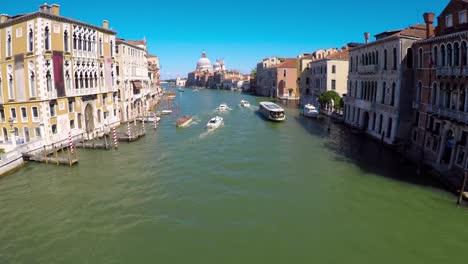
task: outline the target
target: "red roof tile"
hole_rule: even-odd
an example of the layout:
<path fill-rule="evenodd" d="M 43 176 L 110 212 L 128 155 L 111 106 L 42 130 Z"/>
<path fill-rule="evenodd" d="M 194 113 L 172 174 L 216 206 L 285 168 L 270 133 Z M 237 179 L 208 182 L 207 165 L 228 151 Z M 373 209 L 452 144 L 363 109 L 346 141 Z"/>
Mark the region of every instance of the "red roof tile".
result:
<path fill-rule="evenodd" d="M 272 67 L 273 68 L 296 68 L 296 59 L 294 58 L 289 58 L 285 59 L 285 61 Z"/>

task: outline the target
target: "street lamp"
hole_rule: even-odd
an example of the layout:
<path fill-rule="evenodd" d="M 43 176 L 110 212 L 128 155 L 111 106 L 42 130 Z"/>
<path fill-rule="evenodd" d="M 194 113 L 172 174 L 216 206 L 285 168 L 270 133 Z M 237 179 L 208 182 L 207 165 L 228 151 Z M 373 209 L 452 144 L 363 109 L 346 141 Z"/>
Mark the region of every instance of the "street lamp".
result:
<path fill-rule="evenodd" d="M 14 120 L 10 117 L 8 121 L 10 128 L 10 133 L 12 141 L 13 148 L 14 147 L 16 147 L 16 139 L 15 130 L 13 128 L 13 124 Z"/>

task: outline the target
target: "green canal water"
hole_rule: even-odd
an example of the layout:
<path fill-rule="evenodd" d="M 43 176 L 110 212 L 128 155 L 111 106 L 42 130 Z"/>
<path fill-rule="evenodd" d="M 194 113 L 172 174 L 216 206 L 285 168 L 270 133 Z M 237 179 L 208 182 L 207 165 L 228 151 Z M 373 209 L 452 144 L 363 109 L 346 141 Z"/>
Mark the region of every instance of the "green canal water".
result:
<path fill-rule="evenodd" d="M 263 120 L 254 110 L 261 98 L 231 92 L 207 90 L 196 92 L 187 90 L 177 96 L 180 112 L 195 116 L 196 122 L 187 129 L 176 129 L 172 116 L 164 116 L 157 130 L 149 129 L 145 138 L 133 143 L 121 143 L 119 151 L 79 150 L 79 166 L 71 167 L 29 163 L 19 171 L 0 180 L 0 263 L 261 263 L 448 263 L 453 261 L 466 262 L 468 258 L 468 209 L 455 207 L 455 198 L 426 176 L 416 177 L 412 168 L 374 143 L 351 134 L 339 125 L 329 124 L 327 120 L 318 121 L 300 117 L 297 110 L 288 107 L 286 122 L 274 123 Z M 204 126 L 209 118 L 216 115 L 215 107 L 224 102 L 232 109 L 222 115 L 226 124 L 210 134 L 206 132 Z M 242 98 L 251 101 L 252 109 L 241 108 L 238 104 Z"/>

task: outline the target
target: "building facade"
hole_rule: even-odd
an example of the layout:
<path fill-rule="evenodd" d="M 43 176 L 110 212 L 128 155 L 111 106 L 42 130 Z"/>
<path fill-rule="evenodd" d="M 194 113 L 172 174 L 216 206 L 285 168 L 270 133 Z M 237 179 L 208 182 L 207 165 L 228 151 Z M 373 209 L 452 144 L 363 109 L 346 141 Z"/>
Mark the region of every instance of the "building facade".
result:
<path fill-rule="evenodd" d="M 297 84 L 297 71 L 296 58 L 286 58 L 270 57 L 257 64 L 256 79 L 255 94 L 262 96 L 277 98 L 288 100 L 299 100 L 299 90 Z"/>
<path fill-rule="evenodd" d="M 317 106 L 318 100 L 322 93 L 329 91 L 335 91 L 341 96 L 347 93 L 347 83 L 349 63 L 349 52 L 347 46 L 340 50 L 330 49 L 325 55 L 314 53 L 308 56 L 304 57 L 306 61 L 308 61 L 306 69 L 302 73 L 302 78 L 300 79 L 301 105 L 310 103 Z"/>
<path fill-rule="evenodd" d="M 437 19 L 437 27 L 433 36 L 427 39 L 416 42 L 413 47 L 415 79 L 413 85 L 413 107 L 414 113 L 413 117 L 414 123 L 411 139 L 412 145 L 412 153 L 417 160 L 424 161 L 439 171 L 461 171 L 466 167 L 468 132 L 468 83 L 466 78 L 468 74 L 468 23 L 467 19 L 468 3 L 462 0 L 451 0 Z M 428 27 L 432 24 L 435 15 L 431 13 L 425 13 L 424 18 Z"/>
<path fill-rule="evenodd" d="M 46 145 L 67 139 L 70 132 L 74 135 L 85 133 L 92 138 L 105 129 L 119 124 L 114 46 L 116 32 L 109 29 L 108 21 L 104 21 L 102 27 L 60 16 L 60 6 L 43 4 L 37 12 L 17 16 L 0 15 L 0 78 L 0 126 L 2 131 L 0 139 L 3 143 L 11 142 L 11 130 L 19 144 L 38 139 L 44 140 Z M 8 124 L 12 120 L 12 127 Z"/>
<path fill-rule="evenodd" d="M 363 130 L 366 134 L 384 141 L 388 144 L 394 144 L 408 138 L 411 130 L 411 89 L 413 81 L 412 69 L 407 68 L 407 54 L 413 43 L 426 37 L 426 26 L 418 24 L 404 29 L 384 32 L 377 35 L 374 42 L 368 42 L 369 34 L 365 32 L 366 44 L 350 50 L 348 82 L 348 91 L 344 101 L 345 106 L 344 111 L 345 123 Z"/>
<path fill-rule="evenodd" d="M 127 121 L 146 114 L 149 110 L 151 99 L 150 91 L 151 85 L 148 71 L 148 67 L 146 41 L 133 41 L 121 39 L 117 39 L 117 48 L 116 48 L 118 68 L 118 80 L 120 117 L 121 121 Z"/>

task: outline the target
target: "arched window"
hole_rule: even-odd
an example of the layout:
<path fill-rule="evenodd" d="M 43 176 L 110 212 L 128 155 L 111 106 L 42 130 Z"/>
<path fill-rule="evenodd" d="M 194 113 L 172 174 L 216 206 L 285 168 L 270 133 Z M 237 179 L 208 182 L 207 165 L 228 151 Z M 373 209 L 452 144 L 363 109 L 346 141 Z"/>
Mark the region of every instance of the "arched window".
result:
<path fill-rule="evenodd" d="M 92 50 L 92 44 L 91 37 L 89 37 L 88 40 L 88 52 L 91 52 Z"/>
<path fill-rule="evenodd" d="M 44 31 L 44 35 L 45 39 L 44 40 L 44 47 L 46 51 L 50 50 L 50 33 L 49 28 L 50 27 L 46 26 Z"/>
<path fill-rule="evenodd" d="M 353 70 L 353 59 L 354 58 L 350 57 L 350 61 L 349 72 L 352 72 Z"/>
<path fill-rule="evenodd" d="M 437 101 L 437 95 L 438 91 L 437 87 L 437 83 L 434 83 L 431 91 L 431 101 L 432 105 L 436 105 Z"/>
<path fill-rule="evenodd" d="M 10 33 L 8 33 L 7 40 L 7 57 L 11 57 L 12 55 L 12 38 Z"/>
<path fill-rule="evenodd" d="M 462 85 L 460 88 L 459 92 L 459 96 L 458 109 L 459 111 L 464 112 L 465 110 L 466 93 L 465 87 Z"/>
<path fill-rule="evenodd" d="M 99 55 L 102 56 L 103 56 L 103 42 L 101 37 L 99 40 Z"/>
<path fill-rule="evenodd" d="M 382 88 L 381 92 L 382 90 L 381 97 L 381 104 L 385 104 L 386 87 L 386 82 L 383 82 Z"/>
<path fill-rule="evenodd" d="M 34 40 L 33 29 L 31 28 L 29 29 L 28 38 L 28 52 L 33 52 L 34 44 L 33 46 Z"/>
<path fill-rule="evenodd" d="M 467 44 L 464 40 L 461 44 L 461 63 L 463 66 L 467 66 L 467 54 L 468 56 L 467 48 Z"/>
<path fill-rule="evenodd" d="M 84 77 L 84 81 L 85 85 L 84 88 L 89 88 L 88 75 L 88 73 L 85 73 Z"/>
<path fill-rule="evenodd" d="M 46 82 L 47 90 L 48 92 L 52 91 L 52 81 L 51 72 L 48 70 L 46 73 Z"/>
<path fill-rule="evenodd" d="M 81 90 L 82 88 L 83 90 L 84 86 L 83 80 L 84 82 L 83 77 L 83 73 L 81 72 L 79 76 L 80 86 Z"/>
<path fill-rule="evenodd" d="M 376 56 L 374 51 L 372 54 L 372 64 L 375 65 L 376 63 Z"/>
<path fill-rule="evenodd" d="M 419 81 L 417 87 L 416 100 L 417 102 L 421 102 L 422 90 L 422 83 L 423 82 Z"/>
<path fill-rule="evenodd" d="M 442 44 L 440 48 L 441 59 L 440 63 L 441 61 L 440 65 L 442 66 L 446 66 L 446 52 L 445 45 Z"/>
<path fill-rule="evenodd" d="M 69 52 L 69 37 L 68 32 L 66 29 L 64 32 L 64 48 L 65 52 Z"/>
<path fill-rule="evenodd" d="M 393 49 L 393 65 L 392 69 L 395 70 L 397 70 L 397 49 L 395 46 Z"/>
<path fill-rule="evenodd" d="M 396 91 L 396 83 L 392 83 L 391 96 L 391 100 L 390 104 L 391 106 L 395 106 L 395 101 L 396 97 L 395 99 Z"/>
<path fill-rule="evenodd" d="M 82 36 L 80 33 L 78 36 L 78 50 L 82 50 L 82 43 L 83 41 Z"/>
<path fill-rule="evenodd" d="M 430 59 L 432 60 L 431 63 L 431 68 L 433 67 L 437 67 L 438 63 L 438 48 L 439 47 L 435 46 L 434 45 L 433 50 L 432 56 L 434 56 Z"/>
<path fill-rule="evenodd" d="M 75 89 L 78 89 L 79 87 L 79 81 L 78 74 L 79 73 L 75 72 Z"/>
<path fill-rule="evenodd" d="M 112 58 L 114 55 L 114 47 L 112 39 L 110 42 L 110 52 Z"/>
<path fill-rule="evenodd" d="M 408 48 L 407 51 L 407 68 L 409 69 L 413 68 L 413 52 L 412 48 Z"/>
<path fill-rule="evenodd" d="M 454 66 L 459 66 L 460 64 L 460 54 L 459 43 L 457 42 L 455 43 L 454 44 Z"/>
<path fill-rule="evenodd" d="M 385 48 L 384 53 L 384 70 L 387 70 L 387 59 L 388 61 L 387 56 L 388 58 L 387 54 L 388 56 L 387 51 Z"/>
<path fill-rule="evenodd" d="M 8 76 L 8 85 L 9 99 L 14 99 L 14 88 L 13 77 L 12 73 L 9 73 Z"/>
<path fill-rule="evenodd" d="M 71 78 L 69 70 L 66 70 L 65 75 L 65 88 L 66 90 L 70 90 L 71 88 Z"/>
<path fill-rule="evenodd" d="M 449 42 L 449 44 L 447 44 L 447 66 L 453 66 L 453 53 L 452 46 Z"/>
<path fill-rule="evenodd" d="M 100 109 L 97 111 L 97 115 L 98 123 L 101 123 L 101 116 L 102 112 Z"/>
<path fill-rule="evenodd" d="M 378 65 L 379 63 L 379 53 L 380 52 L 376 51 L 376 62 L 374 63 Z"/>
<path fill-rule="evenodd" d="M 31 97 L 35 97 L 36 95 L 36 88 L 35 86 L 36 82 L 34 70 L 34 64 L 30 63 L 29 75 L 29 79 L 30 95 Z"/>
<path fill-rule="evenodd" d="M 73 49 L 76 50 L 77 50 L 77 37 L 75 32 L 73 35 Z"/>
<path fill-rule="evenodd" d="M 418 51 L 418 68 L 421 68 L 419 69 L 423 68 L 423 51 L 421 47 Z"/>

